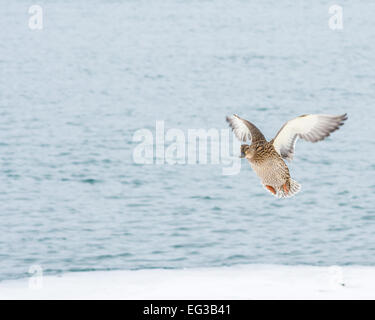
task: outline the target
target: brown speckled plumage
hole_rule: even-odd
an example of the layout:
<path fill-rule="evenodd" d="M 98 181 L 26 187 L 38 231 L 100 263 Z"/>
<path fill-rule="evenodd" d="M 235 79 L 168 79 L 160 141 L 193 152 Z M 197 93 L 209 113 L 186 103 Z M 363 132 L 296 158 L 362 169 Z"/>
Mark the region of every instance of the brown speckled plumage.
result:
<path fill-rule="evenodd" d="M 290 177 L 289 170 L 287 166 L 275 149 L 272 143 L 265 141 L 260 141 L 251 146 L 247 145 L 242 145 L 241 150 L 243 155 L 249 162 L 252 168 L 261 180 L 262 184 L 265 186 L 271 186 L 276 192 L 275 196 L 280 197 L 284 197 L 291 196 L 299 190 L 299 186 L 295 186 L 293 194 L 292 192 L 288 195 L 284 192 L 283 185 L 286 184 L 287 188 L 290 189 L 292 180 Z"/>
<path fill-rule="evenodd" d="M 289 169 L 283 159 L 290 161 L 293 159 L 295 144 L 298 138 L 313 142 L 321 141 L 332 132 L 338 129 L 347 118 L 345 114 L 341 116 L 321 115 L 304 115 L 291 120 L 284 124 L 277 134 L 275 138 L 268 142 L 258 128 L 248 121 L 243 119 L 236 115 L 231 118 L 227 116 L 227 121 L 238 139 L 244 142 L 251 139 L 251 144 L 245 144 L 241 145 L 241 156 L 248 160 L 252 168 L 257 174 L 265 188 L 277 197 L 282 198 L 293 196 L 300 190 L 300 185 L 290 177 Z"/>

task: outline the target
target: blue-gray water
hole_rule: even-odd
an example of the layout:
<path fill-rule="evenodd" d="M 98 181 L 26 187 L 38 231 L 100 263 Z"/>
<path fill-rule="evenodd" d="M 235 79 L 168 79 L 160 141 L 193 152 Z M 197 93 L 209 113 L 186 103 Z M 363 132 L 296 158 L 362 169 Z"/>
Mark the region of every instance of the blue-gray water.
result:
<path fill-rule="evenodd" d="M 330 1 L 166 1 L 38 1 L 44 10 L 44 27 L 41 31 L 28 29 L 28 8 L 34 3 L 30 1 L 0 1 L 0 280 L 26 276 L 31 265 L 42 265 L 45 274 L 72 271 L 119 269 L 198 267 L 261 263 L 329 265 L 375 265 L 375 125 L 375 30 L 373 16 L 375 5 L 374 1 L 340 1 L 344 15 L 344 30 L 334 31 L 328 27 Z M 291 175 L 302 184 L 302 191 L 294 198 L 279 201 L 265 191 L 245 160 L 240 175 L 223 176 L 220 165 L 140 165 L 133 162 L 133 133 L 140 128 L 154 129 L 156 120 L 164 120 L 167 128 L 217 128 L 226 129 L 225 116 L 235 112 L 254 122 L 270 139 L 287 119 L 306 113 L 348 113 L 349 121 L 328 139 L 317 144 L 297 142 L 295 161 L 290 165 Z"/>

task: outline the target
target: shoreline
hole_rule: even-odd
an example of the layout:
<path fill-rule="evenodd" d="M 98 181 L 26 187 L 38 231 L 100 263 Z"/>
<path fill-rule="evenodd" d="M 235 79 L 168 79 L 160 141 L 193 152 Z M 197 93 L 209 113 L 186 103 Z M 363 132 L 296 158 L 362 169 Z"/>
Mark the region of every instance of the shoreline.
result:
<path fill-rule="evenodd" d="M 45 276 L 40 279 L 30 278 L 15 280 L 7 280 L 0 282 L 0 299 L 131 299 L 158 299 L 162 300 L 173 299 L 177 300 L 188 299 L 282 299 L 375 299 L 375 267 L 361 266 L 337 266 L 327 267 L 305 266 L 267 265 L 241 265 L 228 267 L 181 269 L 154 269 L 131 271 L 101 271 L 68 273 L 57 276 Z"/>

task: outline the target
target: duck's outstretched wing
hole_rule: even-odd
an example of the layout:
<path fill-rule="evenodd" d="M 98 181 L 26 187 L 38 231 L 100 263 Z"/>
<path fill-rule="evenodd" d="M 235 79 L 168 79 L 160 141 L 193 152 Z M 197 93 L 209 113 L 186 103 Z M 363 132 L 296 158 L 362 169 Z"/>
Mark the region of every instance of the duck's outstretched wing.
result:
<path fill-rule="evenodd" d="M 254 125 L 250 122 L 246 120 L 239 117 L 239 116 L 235 114 L 231 117 L 226 117 L 226 120 L 229 124 L 237 138 L 241 141 L 245 142 L 249 139 L 252 143 L 260 141 L 265 141 L 265 138 L 261 131 Z"/>
<path fill-rule="evenodd" d="M 300 138 L 312 142 L 317 142 L 322 140 L 327 137 L 341 126 L 347 118 L 346 114 L 335 116 L 337 115 L 315 114 L 311 114 L 309 115 L 302 115 L 285 123 L 279 131 L 273 140 L 273 145 L 282 158 L 291 161 L 293 158 L 296 141 Z"/>

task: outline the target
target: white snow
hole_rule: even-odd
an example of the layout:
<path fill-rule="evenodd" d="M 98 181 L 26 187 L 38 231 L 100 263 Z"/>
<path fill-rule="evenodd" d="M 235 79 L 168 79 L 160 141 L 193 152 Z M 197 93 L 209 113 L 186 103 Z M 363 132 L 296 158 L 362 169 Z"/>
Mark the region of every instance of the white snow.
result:
<path fill-rule="evenodd" d="M 111 271 L 68 273 L 61 276 L 44 276 L 39 283 L 33 278 L 0 282 L 0 299 L 375 299 L 375 267 L 354 266 L 336 267 L 292 266 L 267 265 L 249 265 L 213 268 L 169 270 L 161 269 L 130 271 Z"/>

